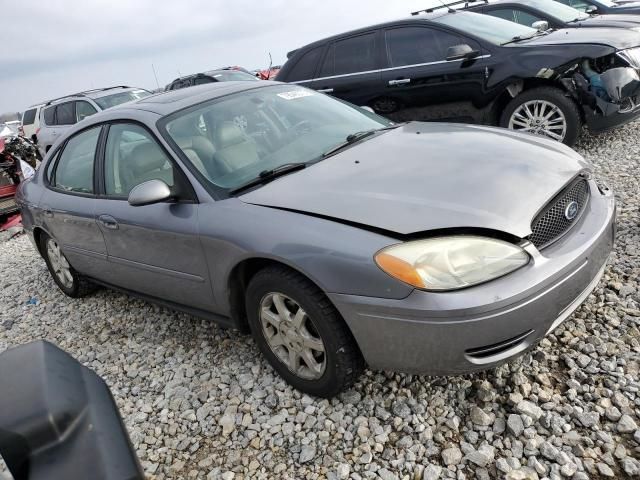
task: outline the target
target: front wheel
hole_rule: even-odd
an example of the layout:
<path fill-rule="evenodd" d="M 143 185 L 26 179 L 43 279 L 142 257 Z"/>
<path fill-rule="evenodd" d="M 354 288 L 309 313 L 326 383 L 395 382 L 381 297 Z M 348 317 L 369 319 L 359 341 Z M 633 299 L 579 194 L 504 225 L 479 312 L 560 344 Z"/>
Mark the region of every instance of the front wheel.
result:
<path fill-rule="evenodd" d="M 247 287 L 246 304 L 249 323 L 254 338 L 261 351 L 271 365 L 287 382 L 300 391 L 316 396 L 329 398 L 352 385 L 364 370 L 364 362 L 352 336 L 340 315 L 321 290 L 300 274 L 281 267 L 271 267 L 258 272 Z"/>
<path fill-rule="evenodd" d="M 521 132 L 526 132 L 546 137 L 563 143 L 569 146 L 574 146 L 581 131 L 582 123 L 580 112 L 576 104 L 562 90 L 552 87 L 540 87 L 525 91 L 510 101 L 501 115 L 500 126 Z"/>
<path fill-rule="evenodd" d="M 52 238 L 43 233 L 41 240 L 41 250 L 48 268 L 55 282 L 62 291 L 67 295 L 74 298 L 82 297 L 96 289 L 96 286 L 77 272 L 69 263 L 57 242 Z"/>

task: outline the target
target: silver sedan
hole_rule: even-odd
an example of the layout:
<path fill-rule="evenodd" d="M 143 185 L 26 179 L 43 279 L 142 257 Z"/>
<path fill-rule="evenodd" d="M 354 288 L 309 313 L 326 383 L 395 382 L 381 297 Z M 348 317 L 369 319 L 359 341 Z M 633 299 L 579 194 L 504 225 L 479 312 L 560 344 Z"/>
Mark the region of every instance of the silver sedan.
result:
<path fill-rule="evenodd" d="M 489 127 L 417 123 L 395 124 L 364 110 L 301 87 L 270 82 L 229 82 L 159 94 L 91 116 L 73 127 L 54 145 L 34 178 L 22 184 L 18 195 L 26 228 L 61 291 L 76 298 L 103 284 L 251 333 L 271 366 L 294 387 L 313 395 L 329 397 L 353 384 L 365 367 L 429 374 L 455 374 L 493 367 L 529 349 L 572 314 L 599 281 L 614 240 L 615 201 L 610 191 L 592 176 L 590 165 L 571 149 L 549 140 Z"/>

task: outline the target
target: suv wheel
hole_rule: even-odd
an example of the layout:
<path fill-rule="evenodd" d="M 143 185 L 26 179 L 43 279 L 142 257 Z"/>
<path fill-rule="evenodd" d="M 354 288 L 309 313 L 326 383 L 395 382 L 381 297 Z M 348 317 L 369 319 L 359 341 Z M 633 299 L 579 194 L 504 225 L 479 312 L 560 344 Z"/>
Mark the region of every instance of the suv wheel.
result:
<path fill-rule="evenodd" d="M 524 92 L 511 100 L 505 109 L 501 117 L 500 126 L 517 131 L 536 134 L 565 143 L 566 145 L 573 146 L 578 138 L 582 125 L 581 115 L 577 106 L 562 90 L 552 87 L 538 87 Z"/>
<path fill-rule="evenodd" d="M 62 252 L 57 242 L 44 233 L 41 238 L 41 249 L 48 268 L 55 282 L 62 291 L 67 295 L 74 298 L 82 297 L 96 289 L 95 285 L 75 271 Z"/>
<path fill-rule="evenodd" d="M 376 113 L 381 114 L 387 114 L 392 113 L 398 110 L 400 106 L 396 100 L 387 97 L 383 97 L 378 99 L 373 102 L 372 107 Z"/>
<path fill-rule="evenodd" d="M 297 389 L 311 395 L 328 398 L 351 386 L 364 370 L 364 362 L 352 336 L 340 315 L 321 290 L 300 274 L 281 267 L 271 267 L 258 272 L 251 281 L 247 289 L 246 302 L 249 324 L 256 343 L 273 368 L 290 384 Z"/>

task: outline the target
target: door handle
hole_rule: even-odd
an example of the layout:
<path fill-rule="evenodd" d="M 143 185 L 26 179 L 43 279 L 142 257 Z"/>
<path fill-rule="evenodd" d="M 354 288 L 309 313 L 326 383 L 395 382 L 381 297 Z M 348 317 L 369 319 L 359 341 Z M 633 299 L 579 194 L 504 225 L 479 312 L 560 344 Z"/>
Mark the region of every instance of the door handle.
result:
<path fill-rule="evenodd" d="M 105 227 L 106 228 L 114 230 L 117 230 L 119 227 L 118 223 L 115 218 L 109 215 L 100 215 L 98 218 L 99 223 Z"/>
<path fill-rule="evenodd" d="M 411 79 L 398 79 L 396 80 L 391 80 L 387 83 L 391 86 L 395 86 L 398 85 L 407 84 L 411 82 Z"/>
<path fill-rule="evenodd" d="M 328 88 L 326 89 L 322 89 L 318 90 L 318 92 L 323 93 L 333 93 L 334 91 L 334 89 L 332 88 Z"/>

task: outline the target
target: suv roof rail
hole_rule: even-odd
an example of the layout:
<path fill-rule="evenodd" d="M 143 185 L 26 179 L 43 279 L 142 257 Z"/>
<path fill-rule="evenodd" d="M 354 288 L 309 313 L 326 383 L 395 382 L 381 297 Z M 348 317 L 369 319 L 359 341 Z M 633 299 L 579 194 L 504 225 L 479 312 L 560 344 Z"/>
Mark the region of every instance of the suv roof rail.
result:
<path fill-rule="evenodd" d="M 121 88 L 132 88 L 125 85 L 119 85 L 115 86 L 93 89 L 87 90 L 80 92 L 59 97 L 44 102 L 43 106 L 48 106 L 55 102 L 66 99 L 70 97 L 83 97 L 88 95 L 86 94 Z"/>
<path fill-rule="evenodd" d="M 461 0 L 450 3 L 443 3 L 440 5 L 417 11 L 411 13 L 412 16 L 416 16 L 423 13 L 431 13 L 439 9 L 446 8 L 450 11 L 455 11 L 451 7 L 458 5 L 464 4 L 463 9 L 468 8 L 470 4 L 482 2 L 489 4 L 488 0 Z"/>

